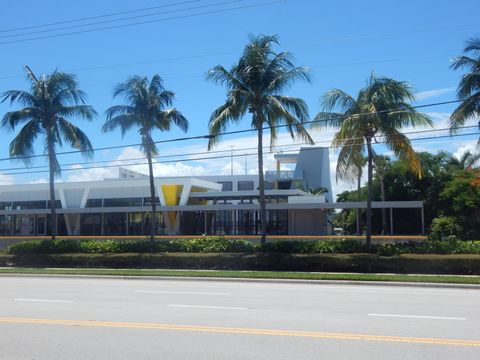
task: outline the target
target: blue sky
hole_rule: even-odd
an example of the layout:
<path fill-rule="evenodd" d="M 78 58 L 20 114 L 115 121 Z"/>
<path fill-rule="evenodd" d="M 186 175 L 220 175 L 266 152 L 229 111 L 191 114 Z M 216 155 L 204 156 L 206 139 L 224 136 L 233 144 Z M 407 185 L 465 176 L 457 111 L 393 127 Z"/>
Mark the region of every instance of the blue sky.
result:
<path fill-rule="evenodd" d="M 287 1 L 251 0 L 238 1 L 200 0 L 178 5 L 181 1 L 125 0 L 106 0 L 79 2 L 45 0 L 12 2 L 2 9 L 0 32 L 2 55 L 0 59 L 0 91 L 27 88 L 22 66 L 27 64 L 37 73 L 50 72 L 56 68 L 77 74 L 80 88 L 88 93 L 88 103 L 94 106 L 99 115 L 96 121 L 79 123 L 88 135 L 95 147 L 138 143 L 135 130 L 122 139 L 120 133 L 101 134 L 99 129 L 103 122 L 105 109 L 119 101 L 112 99 L 112 86 L 134 74 L 151 76 L 157 72 L 165 79 L 165 86 L 178 94 L 175 106 L 187 116 L 191 125 L 189 135 L 206 134 L 210 112 L 225 100 L 225 89 L 204 80 L 208 68 L 220 64 L 228 67 L 235 62 L 246 42 L 248 33 L 278 34 L 281 43 L 278 49 L 294 53 L 296 65 L 307 66 L 312 70 L 313 84 L 297 84 L 288 93 L 306 99 L 312 116 L 320 110 L 319 97 L 328 90 L 336 86 L 354 95 L 362 87 L 372 70 L 381 75 L 412 82 L 419 93 L 418 104 L 454 99 L 460 73 L 449 69 L 450 59 L 461 53 L 465 40 L 480 33 L 478 15 L 480 8 L 479 0 L 445 1 L 334 1 L 292 0 Z M 57 34 L 63 31 L 41 32 L 51 28 L 39 28 L 14 32 L 1 31 L 16 28 L 169 4 L 176 6 L 59 26 L 80 25 L 95 21 L 107 21 L 127 16 L 142 16 L 156 12 L 161 14 L 122 22 L 106 23 L 95 26 L 99 27 L 142 21 L 155 21 L 151 23 L 101 31 L 12 43 L 8 42 Z M 214 172 L 229 172 L 229 159 L 162 164 L 156 166 L 157 175 L 208 174 Z M 447 149 L 454 152 L 464 148 L 472 148 L 477 137 L 466 137 L 414 143 L 419 150 Z M 72 166 L 65 166 L 62 180 L 83 180 L 114 176 L 117 170 L 113 168 L 68 171 Z M 198 153 L 207 150 L 205 141 L 163 145 L 160 152 L 167 155 L 190 152 Z M 100 151 L 94 156 L 97 161 L 137 158 L 139 154 L 133 147 L 120 150 Z M 42 181 L 48 177 L 44 172 L 0 176 L 2 183 Z M 246 135 L 242 137 L 226 137 L 217 149 L 228 149 L 231 144 L 238 149 L 256 145 L 253 137 Z M 443 106 L 428 109 L 441 128 L 454 106 Z M 15 134 L 3 130 L 0 158 L 8 157 L 8 144 Z M 328 141 L 334 133 L 328 131 L 314 134 L 315 139 Z M 155 135 L 156 140 L 181 136 L 178 131 Z M 61 156 L 61 163 L 73 163 L 81 161 L 79 156 Z M 244 157 L 235 161 L 235 172 L 244 173 Z M 0 169 L 23 166 L 19 162 L 2 161 Z M 249 155 L 247 172 L 255 172 L 256 159 Z M 190 15 L 202 12 L 219 11 L 240 7 L 245 8 L 203 15 Z M 249 118 L 232 130 L 249 128 Z M 286 136 L 277 141 L 281 146 L 290 142 Z M 3 103 L 0 107 L 1 115 L 10 108 Z M 90 28 L 79 27 L 62 32 L 70 32 Z M 335 185 L 335 192 L 349 186 Z M 187 15 L 187 17 L 157 21 L 156 20 Z M 44 159 L 40 159 L 33 165 L 45 165 Z M 133 169 L 144 170 L 143 165 L 136 165 Z M 21 36 L 11 36 L 22 32 L 31 33 Z M 36 152 L 43 152 L 40 142 Z M 336 163 L 332 152 L 332 169 Z M 274 165 L 269 156 L 267 166 Z"/>

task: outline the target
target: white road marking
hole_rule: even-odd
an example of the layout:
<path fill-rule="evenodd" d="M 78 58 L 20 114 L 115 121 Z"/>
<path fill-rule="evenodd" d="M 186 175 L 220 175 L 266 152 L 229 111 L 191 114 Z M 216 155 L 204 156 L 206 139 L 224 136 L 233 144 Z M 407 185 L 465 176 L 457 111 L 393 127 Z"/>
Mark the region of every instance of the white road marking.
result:
<path fill-rule="evenodd" d="M 238 307 L 232 307 L 214 306 L 210 306 L 192 305 L 188 305 L 174 304 L 170 304 L 169 307 L 188 308 L 194 308 L 213 309 L 233 310 L 248 310 L 248 308 Z"/>
<path fill-rule="evenodd" d="M 384 317 L 388 317 L 409 318 L 429 319 L 446 320 L 466 320 L 466 318 L 455 317 L 451 317 L 431 316 L 425 316 L 409 315 L 389 314 L 368 314 L 369 316 Z"/>
<path fill-rule="evenodd" d="M 13 299 L 16 301 L 33 302 L 41 302 L 60 303 L 72 303 L 75 301 L 69 300 L 60 300 L 42 299 L 36 299 L 18 298 Z"/>
<path fill-rule="evenodd" d="M 230 293 L 222 292 L 205 292 L 185 291 L 173 291 L 153 290 L 136 290 L 133 292 L 138 293 L 148 293 L 169 294 L 173 294 L 194 295 L 230 295 Z"/>

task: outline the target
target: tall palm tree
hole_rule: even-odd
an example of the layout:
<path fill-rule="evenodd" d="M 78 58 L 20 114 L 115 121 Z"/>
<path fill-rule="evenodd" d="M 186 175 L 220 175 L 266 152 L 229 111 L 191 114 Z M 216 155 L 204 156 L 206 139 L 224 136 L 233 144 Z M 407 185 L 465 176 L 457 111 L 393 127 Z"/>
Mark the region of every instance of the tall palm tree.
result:
<path fill-rule="evenodd" d="M 92 146 L 86 134 L 72 123 L 69 118 L 81 118 L 92 121 L 96 114 L 95 110 L 90 106 L 85 104 L 86 94 L 77 87 L 77 82 L 74 75 L 56 71 L 51 74 L 37 77 L 28 66 L 24 66 L 30 83 L 30 91 L 18 90 L 11 90 L 2 94 L 2 102 L 10 99 L 10 104 L 19 103 L 25 107 L 20 110 L 9 112 L 4 115 L 2 122 L 3 127 L 14 129 L 18 126 L 24 124 L 9 146 L 10 155 L 21 159 L 28 163 L 34 151 L 34 144 L 37 137 L 42 137 L 45 145 L 44 151 L 49 163 L 49 176 L 51 237 L 53 241 L 57 235 L 55 192 L 54 180 L 56 175 L 60 175 L 61 169 L 56 154 L 57 146 L 63 146 L 64 142 L 72 147 L 81 151 L 86 158 L 94 156 Z"/>
<path fill-rule="evenodd" d="M 463 100 L 459 106 L 455 109 L 450 118 L 450 129 L 452 133 L 455 133 L 468 119 L 480 116 L 480 37 L 475 37 L 467 41 L 464 51 L 466 53 L 470 53 L 474 56 L 472 57 L 465 55 L 460 56 L 455 59 L 451 66 L 454 69 L 467 69 L 467 71 L 462 77 L 458 86 L 457 93 L 459 99 Z"/>
<path fill-rule="evenodd" d="M 375 155 L 374 160 L 375 173 L 379 181 L 380 185 L 380 197 L 382 202 L 386 202 L 385 187 L 385 183 L 384 179 L 390 160 L 389 156 L 379 155 Z M 387 232 L 386 209 L 382 207 L 381 212 L 382 210 L 382 235 Z"/>
<path fill-rule="evenodd" d="M 209 150 L 217 143 L 221 135 L 230 124 L 237 124 L 247 112 L 252 115 L 251 126 L 257 131 L 258 153 L 259 188 L 260 219 L 261 223 L 261 239 L 262 245 L 266 240 L 266 210 L 263 165 L 263 132 L 267 127 L 270 131 L 270 145 L 273 146 L 277 137 L 279 125 L 285 125 L 292 137 L 296 136 L 312 144 L 312 140 L 302 123 L 308 120 L 308 107 L 302 99 L 283 95 L 285 91 L 296 81 L 301 80 L 310 81 L 307 69 L 302 67 L 295 67 L 289 54 L 285 52 L 276 53 L 271 47 L 275 44 L 279 44 L 276 36 L 261 36 L 251 36 L 238 62 L 229 70 L 219 65 L 209 71 L 207 79 L 225 86 L 228 90 L 226 102 L 212 113 L 209 123 L 209 132 L 211 136 L 208 146 Z"/>
<path fill-rule="evenodd" d="M 138 132 L 141 138 L 141 149 L 147 158 L 149 171 L 150 194 L 151 198 L 152 213 L 150 235 L 150 240 L 154 242 L 156 233 L 156 210 L 155 191 L 152 158 L 158 155 L 158 150 L 151 134 L 156 130 L 162 131 L 169 131 L 174 124 L 184 132 L 188 130 L 189 125 L 188 121 L 181 112 L 174 108 L 165 109 L 172 105 L 175 95 L 172 91 L 166 90 L 163 85 L 163 79 L 158 75 L 154 75 L 149 82 L 148 77 L 132 76 L 126 82 L 118 84 L 114 90 L 113 97 L 122 96 L 126 101 L 127 105 L 118 105 L 110 107 L 106 112 L 106 121 L 102 128 L 103 133 L 120 128 L 123 137 L 130 128 L 138 128 Z"/>
<path fill-rule="evenodd" d="M 315 120 L 312 126 L 322 127 L 329 126 L 339 128 L 333 139 L 332 146 L 341 148 L 337 164 L 337 173 L 343 173 L 354 164 L 357 158 L 364 155 L 366 147 L 368 171 L 368 190 L 366 220 L 367 224 L 366 235 L 366 242 L 370 246 L 371 236 L 372 212 L 371 208 L 372 194 L 372 175 L 374 154 L 372 142 L 376 141 L 376 137 L 381 136 L 387 147 L 399 158 L 408 160 L 412 171 L 421 177 L 421 168 L 419 160 L 408 138 L 400 131 L 405 126 L 431 126 L 432 122 L 428 116 L 418 112 L 409 103 L 415 99 L 409 83 L 397 81 L 389 78 L 376 76 L 372 73 L 365 87 L 360 90 L 356 99 L 339 89 L 333 89 L 323 95 L 323 105 L 324 111 L 316 115 Z"/>

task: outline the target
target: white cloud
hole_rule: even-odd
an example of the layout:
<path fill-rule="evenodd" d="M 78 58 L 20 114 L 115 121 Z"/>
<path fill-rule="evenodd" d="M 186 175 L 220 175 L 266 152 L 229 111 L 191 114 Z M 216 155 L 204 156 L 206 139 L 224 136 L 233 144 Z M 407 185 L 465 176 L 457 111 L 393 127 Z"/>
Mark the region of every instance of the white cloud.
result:
<path fill-rule="evenodd" d="M 415 93 L 414 95 L 417 101 L 419 100 L 423 100 L 431 98 L 434 98 L 455 91 L 456 87 L 447 87 L 445 88 L 433 89 L 431 90 L 423 91 Z"/>
<path fill-rule="evenodd" d="M 29 181 L 29 184 L 39 184 L 48 183 L 48 179 L 44 178 L 39 178 Z"/>
<path fill-rule="evenodd" d="M 15 183 L 15 179 L 14 176 L 6 174 L 0 174 L 0 185 L 11 185 Z"/>
<path fill-rule="evenodd" d="M 462 146 L 460 147 L 452 154 L 458 159 L 460 159 L 466 152 L 475 153 L 478 151 L 478 143 L 476 140 L 472 140 L 467 142 Z"/>

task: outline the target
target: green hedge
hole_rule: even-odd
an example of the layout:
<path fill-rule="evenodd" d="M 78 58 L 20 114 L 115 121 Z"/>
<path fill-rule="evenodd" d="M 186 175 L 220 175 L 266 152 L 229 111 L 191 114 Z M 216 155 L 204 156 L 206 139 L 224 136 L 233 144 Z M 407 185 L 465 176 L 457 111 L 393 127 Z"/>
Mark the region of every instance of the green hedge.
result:
<path fill-rule="evenodd" d="M 374 254 L 304 254 L 262 253 L 238 254 L 230 253 L 176 253 L 136 254 L 124 253 L 122 254 L 41 254 L 19 255 L 0 255 L 0 266 L 35 267 L 53 267 L 116 268 L 140 268 L 185 269 L 236 270 L 326 272 L 368 273 L 384 273 L 451 274 L 480 275 L 480 255 L 436 255 L 428 254 L 420 255 L 408 254 L 385 257 Z"/>
<path fill-rule="evenodd" d="M 334 254 L 372 253 L 384 256 L 391 256 L 405 254 L 480 254 L 480 241 L 428 241 L 421 243 L 389 244 L 367 246 L 359 241 L 342 239 L 336 240 L 301 241 L 275 241 L 261 246 L 245 240 L 229 240 L 222 237 L 203 237 L 199 238 L 152 242 L 143 240 L 32 240 L 11 245 L 8 249 L 8 253 L 16 255 L 37 254 L 97 253 L 153 253 L 176 252 L 199 253 L 250 253 L 254 252 L 271 253 L 306 254 Z"/>
<path fill-rule="evenodd" d="M 220 253 L 225 252 L 233 253 L 238 252 L 252 252 L 256 249 L 254 244 L 245 240 L 228 240 L 222 237 L 202 237 L 204 238 L 185 239 L 166 241 L 157 241 L 153 242 L 142 240 L 35 240 L 27 241 L 15 244 L 8 247 L 8 253 L 17 255 L 36 254 L 54 254 L 77 253 L 146 253 L 169 252 L 184 252 L 207 253 L 216 252 Z"/>

